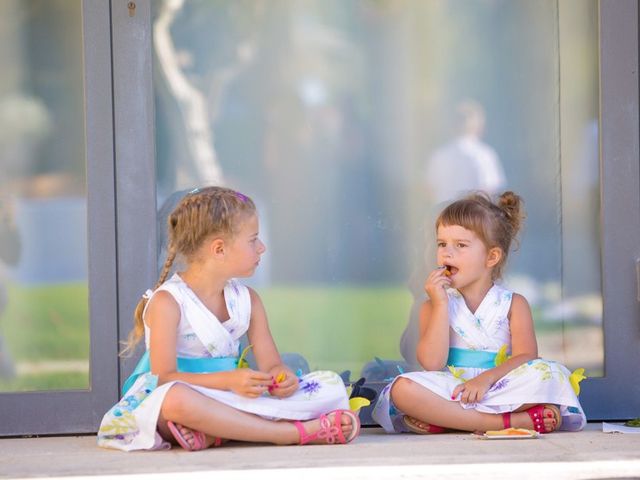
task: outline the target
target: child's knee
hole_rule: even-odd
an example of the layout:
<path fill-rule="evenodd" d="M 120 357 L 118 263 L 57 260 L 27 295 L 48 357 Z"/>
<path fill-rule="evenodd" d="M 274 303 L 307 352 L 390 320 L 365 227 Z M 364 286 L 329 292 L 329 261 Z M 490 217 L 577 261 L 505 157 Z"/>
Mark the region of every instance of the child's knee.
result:
<path fill-rule="evenodd" d="M 162 415 L 170 418 L 176 415 L 180 415 L 189 409 L 190 401 L 190 397 L 195 393 L 194 390 L 187 386 L 179 383 L 176 383 L 169 388 L 163 400 L 162 407 Z"/>
<path fill-rule="evenodd" d="M 412 395 L 416 387 L 416 383 L 409 379 L 404 377 L 398 377 L 394 382 L 391 388 L 390 395 L 393 402 L 396 403 L 400 399 L 406 398 Z"/>

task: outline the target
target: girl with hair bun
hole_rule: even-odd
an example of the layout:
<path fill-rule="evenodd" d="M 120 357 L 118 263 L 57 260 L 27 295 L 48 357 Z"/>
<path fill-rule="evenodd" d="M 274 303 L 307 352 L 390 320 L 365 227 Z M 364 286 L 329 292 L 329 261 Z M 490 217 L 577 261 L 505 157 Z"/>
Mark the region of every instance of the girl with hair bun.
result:
<path fill-rule="evenodd" d="M 501 277 L 509 253 L 521 227 L 523 218 L 522 199 L 511 191 L 503 193 L 494 203 L 485 193 L 474 193 L 447 206 L 436 219 L 438 268 L 431 272 L 424 285 L 429 299 L 421 307 L 417 359 L 425 371 L 401 374 L 384 388 L 371 416 L 388 432 L 441 433 L 451 430 L 482 432 L 516 427 L 546 433 L 562 430 L 576 431 L 584 427 L 586 419 L 577 397 L 579 375 L 573 375 L 561 364 L 539 358 L 531 310 L 525 298 L 497 284 Z"/>
<path fill-rule="evenodd" d="M 99 446 L 125 450 L 162 449 L 177 444 L 190 451 L 218 446 L 227 440 L 281 444 L 346 443 L 356 438 L 360 429 L 359 417 L 349 410 L 348 396 L 342 379 L 332 371 L 316 371 L 299 377 L 283 363 L 270 332 L 264 307 L 258 294 L 236 279 L 253 275 L 266 248 L 260 239 L 258 219 L 253 201 L 241 193 L 222 187 L 209 187 L 189 192 L 168 217 L 168 255 L 159 279 L 153 290 L 148 290 L 140 301 L 135 313 L 135 323 L 125 350 L 130 351 L 144 336 L 147 351 L 123 387 L 123 397 L 103 418 L 98 434 Z M 240 339 L 246 333 L 252 346 L 257 366 L 251 369 L 239 351 Z M 185 268 L 167 278 L 176 257 L 184 261 Z"/>

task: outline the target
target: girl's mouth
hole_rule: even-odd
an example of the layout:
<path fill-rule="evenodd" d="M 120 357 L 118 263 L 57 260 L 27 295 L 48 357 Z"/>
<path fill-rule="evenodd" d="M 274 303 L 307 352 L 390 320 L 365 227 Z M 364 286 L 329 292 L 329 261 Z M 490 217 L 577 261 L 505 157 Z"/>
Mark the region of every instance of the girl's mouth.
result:
<path fill-rule="evenodd" d="M 458 271 L 458 269 L 459 268 L 448 265 L 444 265 L 443 267 L 445 270 L 445 275 L 449 277 L 454 276 Z"/>

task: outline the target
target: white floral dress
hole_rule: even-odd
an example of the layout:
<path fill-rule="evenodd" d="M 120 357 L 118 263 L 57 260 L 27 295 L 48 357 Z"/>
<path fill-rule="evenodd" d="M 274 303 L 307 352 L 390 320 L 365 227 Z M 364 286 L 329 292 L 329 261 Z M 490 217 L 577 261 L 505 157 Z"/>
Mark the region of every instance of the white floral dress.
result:
<path fill-rule="evenodd" d="M 224 290 L 225 300 L 230 319 L 221 323 L 177 274 L 171 278 L 155 291 L 165 290 L 170 293 L 181 307 L 181 317 L 178 327 L 177 356 L 191 358 L 214 357 L 237 357 L 241 337 L 248 330 L 251 312 L 251 302 L 248 288 L 234 280 L 229 281 Z M 157 377 L 149 373 L 141 374 L 118 403 L 104 415 L 98 434 L 98 446 L 127 450 L 171 448 L 157 433 L 157 422 L 163 399 L 167 392 L 176 382 L 170 382 L 157 387 Z M 290 397 L 282 399 L 266 395 L 254 399 L 238 395 L 232 392 L 190 385 L 195 390 L 215 400 L 240 410 L 271 419 L 306 420 L 318 417 L 335 409 L 349 409 L 347 393 L 343 381 L 336 373 L 328 371 L 315 371 L 299 378 L 299 389 Z M 145 328 L 146 347 L 149 348 L 149 331 Z"/>
<path fill-rule="evenodd" d="M 570 372 L 561 364 L 548 360 L 536 359 L 517 367 L 495 383 L 478 403 L 460 404 L 465 408 L 495 414 L 514 411 L 523 404 L 554 404 L 559 406 L 562 418 L 561 430 L 577 431 L 584 427 L 586 418 L 569 380 Z M 474 314 L 470 312 L 461 294 L 452 288 L 447 291 L 449 299 L 450 344 L 451 349 L 449 360 L 453 359 L 451 352 L 458 350 L 476 357 L 493 358 L 505 344 L 510 354 L 510 331 L 508 315 L 513 293 L 495 284 L 489 291 Z M 461 401 L 451 399 L 453 391 L 461 382 L 475 377 L 490 368 L 451 366 L 442 371 L 427 371 L 406 373 L 398 376 L 410 379 L 449 401 Z M 396 408 L 390 398 L 391 381 L 382 391 L 371 415 L 387 432 L 402 432 L 408 430 L 402 421 L 403 413 Z"/>

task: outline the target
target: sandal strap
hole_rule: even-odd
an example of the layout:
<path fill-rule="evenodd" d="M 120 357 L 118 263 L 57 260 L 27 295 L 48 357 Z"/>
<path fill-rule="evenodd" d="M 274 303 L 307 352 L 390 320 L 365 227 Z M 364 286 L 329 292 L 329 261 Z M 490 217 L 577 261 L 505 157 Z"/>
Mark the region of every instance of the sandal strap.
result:
<path fill-rule="evenodd" d="M 533 423 L 534 430 L 540 433 L 549 433 L 555 431 L 555 429 L 547 429 L 544 423 L 544 410 L 546 409 L 554 411 L 541 403 L 530 408 L 526 411 L 530 417 Z M 556 419 L 556 425 L 558 424 L 558 420 L 555 413 L 553 413 L 553 418 Z"/>
<path fill-rule="evenodd" d="M 511 427 L 511 412 L 506 412 L 502 414 L 503 424 L 504 428 L 507 429 Z"/>
<path fill-rule="evenodd" d="M 320 429 L 316 432 L 308 435 L 304 428 L 303 423 L 295 420 L 294 425 L 298 431 L 300 437 L 299 444 L 304 445 L 316 439 L 322 439 L 328 444 L 333 444 L 337 443 L 344 444 L 348 442 L 342 431 L 342 422 L 341 424 L 343 410 L 336 410 L 330 413 L 334 413 L 333 423 L 325 414 L 319 416 Z M 352 428 L 356 428 L 355 423 Z"/>
<path fill-rule="evenodd" d="M 342 434 L 341 423 L 341 411 L 337 410 L 334 414 L 333 424 L 326 415 L 320 415 L 320 430 L 314 434 L 315 438 L 319 438 L 325 440 L 327 444 L 335 444 L 337 439 L 339 443 L 345 444 L 345 439 Z"/>
<path fill-rule="evenodd" d="M 299 445 L 304 445 L 310 441 L 311 440 L 310 436 L 308 436 L 304 428 L 303 423 L 299 421 L 294 421 L 294 425 L 298 431 L 299 435 Z"/>

